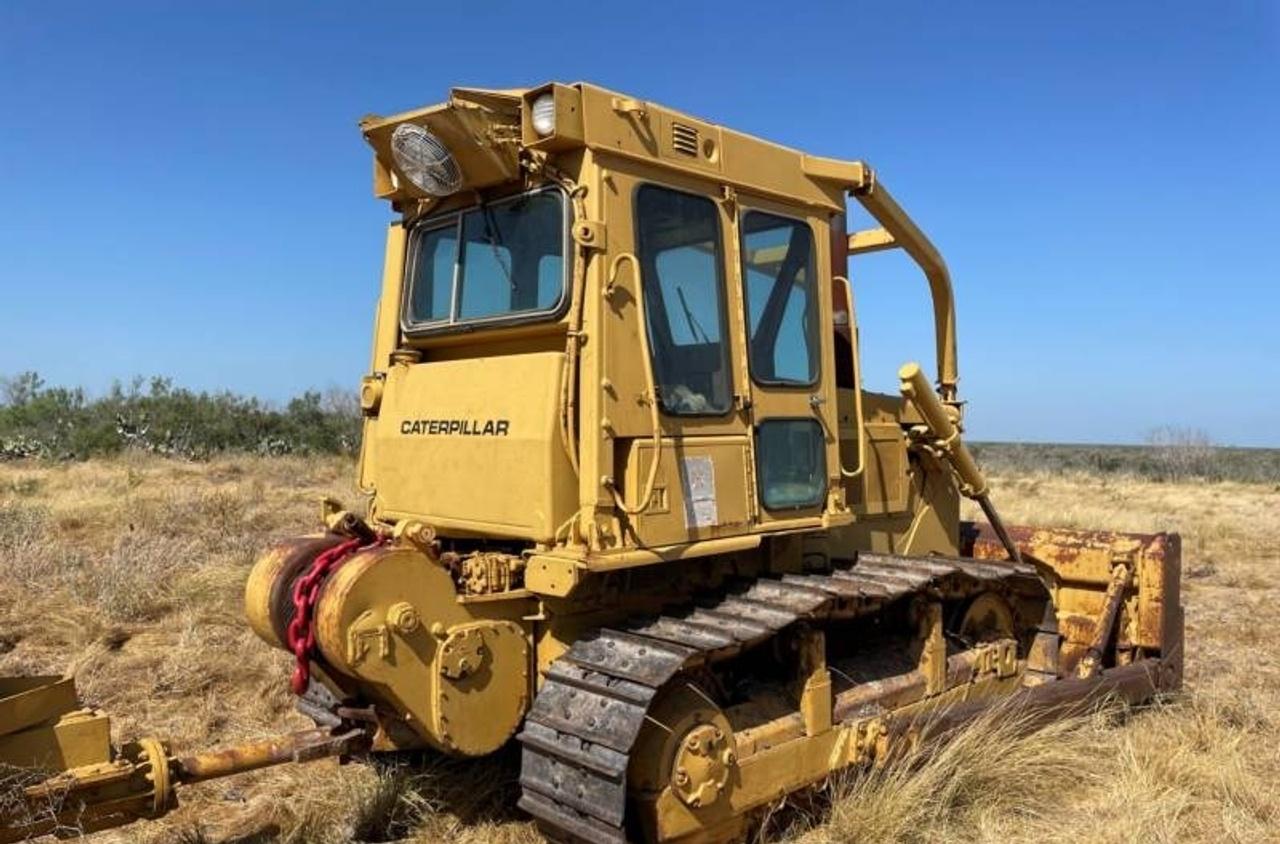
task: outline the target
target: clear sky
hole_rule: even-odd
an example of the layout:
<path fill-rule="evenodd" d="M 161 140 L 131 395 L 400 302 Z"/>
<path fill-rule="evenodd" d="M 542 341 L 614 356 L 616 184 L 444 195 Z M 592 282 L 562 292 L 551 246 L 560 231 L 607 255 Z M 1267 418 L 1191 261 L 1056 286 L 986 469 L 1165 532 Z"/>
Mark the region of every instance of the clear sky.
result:
<path fill-rule="evenodd" d="M 614 14 L 607 3 L 58 2 L 6 0 L 0 12 L 0 375 L 36 368 L 51 382 L 105 389 L 113 379 L 161 373 L 196 388 L 230 388 L 280 400 L 310 386 L 354 385 L 367 366 L 369 328 L 389 210 L 370 195 L 371 158 L 355 127 L 358 117 L 439 102 L 452 85 L 510 87 L 585 79 L 818 154 L 867 160 L 947 255 L 958 293 L 961 392 L 970 402 L 969 429 L 976 438 L 1136 443 L 1156 425 L 1200 427 L 1221 443 L 1280 446 L 1280 3 L 632 3 Z M 916 357 L 934 369 L 926 286 L 899 256 L 875 256 L 853 266 L 869 384 L 892 388 L 897 364 Z"/>

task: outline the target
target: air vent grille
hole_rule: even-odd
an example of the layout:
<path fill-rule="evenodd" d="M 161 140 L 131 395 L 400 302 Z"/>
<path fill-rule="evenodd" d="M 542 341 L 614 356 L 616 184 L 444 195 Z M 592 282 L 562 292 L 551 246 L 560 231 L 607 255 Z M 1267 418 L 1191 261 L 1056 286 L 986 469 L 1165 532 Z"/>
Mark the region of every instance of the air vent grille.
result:
<path fill-rule="evenodd" d="M 696 128 L 680 123 L 672 122 L 672 145 L 675 151 L 692 156 L 698 156 L 699 140 L 699 133 Z"/>

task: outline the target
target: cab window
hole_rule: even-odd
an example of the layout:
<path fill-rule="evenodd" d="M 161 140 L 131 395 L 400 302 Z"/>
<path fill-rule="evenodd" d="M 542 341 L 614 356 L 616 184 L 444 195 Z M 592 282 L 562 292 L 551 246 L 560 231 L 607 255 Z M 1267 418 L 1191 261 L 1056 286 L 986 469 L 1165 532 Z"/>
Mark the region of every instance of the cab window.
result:
<path fill-rule="evenodd" d="M 464 323 L 554 316 L 565 302 L 565 205 L 562 193 L 555 189 L 542 189 L 485 203 L 440 221 L 430 221 L 415 229 L 411 236 L 407 276 L 408 293 L 405 314 L 406 328 L 410 331 Z"/>
<path fill-rule="evenodd" d="M 763 384 L 810 386 L 817 383 L 820 357 L 817 326 L 816 262 L 812 232 L 805 222 L 756 211 L 750 211 L 742 216 L 741 229 L 744 286 L 749 319 L 749 365 L 753 379 Z"/>
<path fill-rule="evenodd" d="M 820 423 L 811 419 L 771 419 L 758 424 L 756 437 L 757 467 L 762 502 L 768 510 L 804 509 L 817 506 L 822 503 L 826 490 L 825 440 Z"/>
<path fill-rule="evenodd" d="M 431 322 L 446 320 L 450 317 L 457 246 L 457 232 L 454 224 L 448 227 L 423 230 L 418 234 L 410 271 L 413 280 L 409 311 L 416 322 Z"/>
<path fill-rule="evenodd" d="M 731 408 L 732 392 L 724 302 L 724 265 L 717 205 L 708 198 L 651 185 L 640 186 L 636 196 L 637 246 L 643 281 L 648 335 L 652 353 L 655 378 L 663 410 L 669 414 L 690 415 L 724 414 Z"/>

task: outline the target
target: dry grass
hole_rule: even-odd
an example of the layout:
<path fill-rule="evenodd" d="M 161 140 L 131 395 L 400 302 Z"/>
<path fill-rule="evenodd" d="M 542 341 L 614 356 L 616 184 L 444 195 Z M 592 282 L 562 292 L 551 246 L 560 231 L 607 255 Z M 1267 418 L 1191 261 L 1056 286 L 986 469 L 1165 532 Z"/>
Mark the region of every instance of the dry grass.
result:
<path fill-rule="evenodd" d="M 1028 732 L 1008 712 L 986 718 L 948 742 L 882 770 L 855 774 L 773 814 L 759 839 L 794 844 L 899 841 L 1280 841 L 1280 627 L 1277 623 L 1280 493 L 1274 485 L 1159 483 L 1105 476 L 1025 473 L 996 479 L 996 498 L 1012 522 L 1138 530 L 1178 529 L 1183 533 L 1188 637 L 1187 694 L 1135 713 L 1107 710 Z M 0 464 L 0 674 L 74 672 L 86 700 L 114 714 L 118 737 L 159 734 L 183 749 L 198 749 L 305 726 L 286 693 L 287 657 L 258 642 L 240 620 L 240 589 L 255 552 L 273 538 L 312 529 L 322 494 L 356 502 L 349 461 L 338 458 L 222 458 L 200 465 L 129 454 L 109 461 Z M 182 808 L 164 820 L 101 836 L 101 841 L 186 842 L 322 842 L 403 840 L 463 844 L 516 844 L 538 840 L 530 825 L 515 816 L 511 759 L 466 764 L 418 758 L 377 768 L 324 762 L 265 771 L 184 791 Z"/>

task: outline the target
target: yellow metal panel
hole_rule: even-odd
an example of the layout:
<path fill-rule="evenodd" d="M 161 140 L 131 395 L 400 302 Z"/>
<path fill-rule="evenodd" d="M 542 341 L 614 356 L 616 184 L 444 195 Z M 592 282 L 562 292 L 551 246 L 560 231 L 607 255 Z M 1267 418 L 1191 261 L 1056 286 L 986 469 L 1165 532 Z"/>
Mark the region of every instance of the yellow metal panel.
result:
<path fill-rule="evenodd" d="M 22 678 L 0 678 L 0 736 L 19 731 L 56 718 L 77 709 L 77 702 L 73 679 L 45 676 L 35 676 Z"/>
<path fill-rule="evenodd" d="M 649 509 L 636 519 L 637 545 L 658 546 L 746 533 L 749 529 L 747 500 L 750 493 L 746 485 L 748 452 L 746 437 L 686 437 L 679 441 L 664 438 L 654 495 Z M 629 500 L 637 500 L 653 457 L 652 441 L 632 440 L 624 463 L 623 474 Z"/>
<path fill-rule="evenodd" d="M 898 423 L 868 423 L 865 428 L 868 439 L 867 465 L 864 471 L 864 496 L 859 503 L 859 512 L 866 515 L 902 512 L 907 508 L 907 454 L 904 436 Z"/>
<path fill-rule="evenodd" d="M 81 710 L 63 716 L 53 725 L 35 727 L 5 736 L 0 742 L 0 765 L 58 771 L 110 761 L 111 757 L 109 718 L 104 714 L 87 710 Z"/>
<path fill-rule="evenodd" d="M 375 321 L 371 366 L 371 372 L 383 372 L 390 365 L 390 353 L 398 346 L 399 332 L 399 318 L 406 243 L 406 231 L 403 225 L 398 223 L 388 226 L 384 255 L 384 265 L 380 295 Z"/>
<path fill-rule="evenodd" d="M 540 353 L 431 362 L 391 367 L 376 433 L 378 462 L 368 476 L 378 490 L 378 511 L 382 516 L 414 517 L 451 532 L 463 532 L 550 541 L 556 529 L 577 507 L 572 472 L 560 442 L 557 423 L 563 353 Z"/>
<path fill-rule="evenodd" d="M 382 385 L 375 380 L 383 378 L 390 363 L 390 355 L 399 343 L 400 334 L 399 321 L 406 242 L 406 231 L 403 225 L 396 223 L 388 227 L 384 256 L 384 266 L 380 294 L 375 313 L 370 369 L 374 382 L 368 386 L 375 389 Z M 367 475 L 377 460 L 375 449 L 378 406 L 366 408 L 362 428 L 361 445 L 357 470 L 357 484 L 364 491 L 373 491 Z M 361 401 L 365 403 L 365 389 L 362 388 Z"/>
<path fill-rule="evenodd" d="M 844 185 L 815 178 L 806 171 L 803 154 L 791 149 L 697 119 L 657 104 L 635 100 L 588 84 L 581 84 L 585 143 L 594 150 L 619 154 L 641 161 L 661 162 L 664 168 L 692 174 L 717 174 L 717 179 L 736 187 L 807 205 L 843 211 Z M 675 123 L 699 129 L 697 155 L 686 155 L 673 151 L 673 127 Z M 715 141 L 709 149 L 704 142 L 708 140 Z"/>

